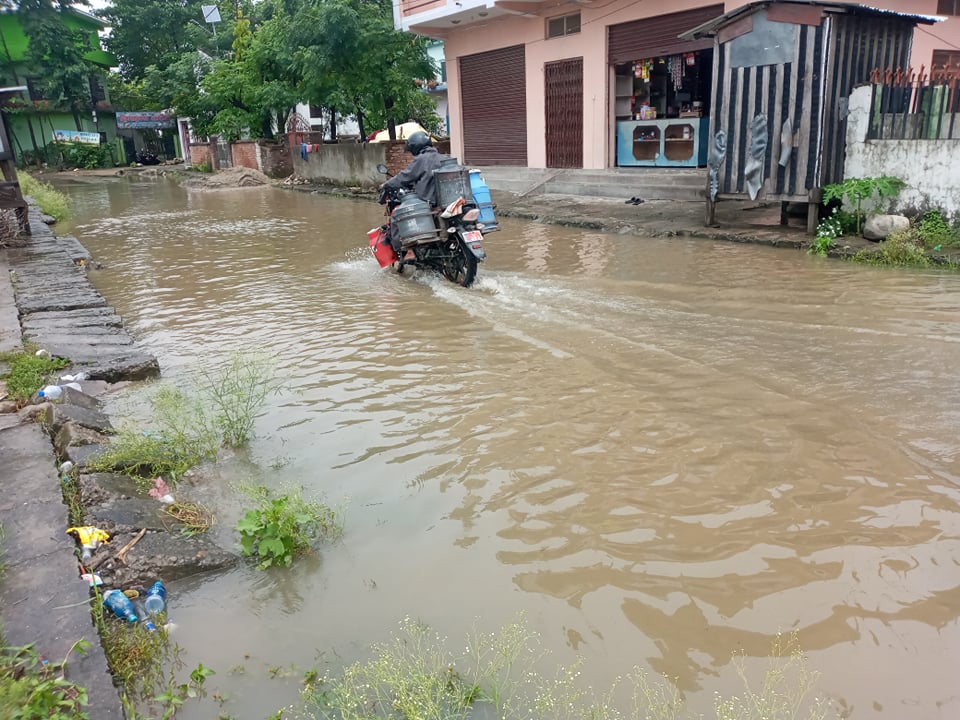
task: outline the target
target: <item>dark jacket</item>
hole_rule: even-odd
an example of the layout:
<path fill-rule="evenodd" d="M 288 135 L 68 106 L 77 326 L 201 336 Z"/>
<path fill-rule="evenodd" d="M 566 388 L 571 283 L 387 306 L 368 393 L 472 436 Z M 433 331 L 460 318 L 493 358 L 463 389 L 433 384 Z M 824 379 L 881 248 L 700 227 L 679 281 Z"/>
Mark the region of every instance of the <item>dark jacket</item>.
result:
<path fill-rule="evenodd" d="M 440 153 L 433 147 L 426 147 L 413 160 L 408 167 L 384 183 L 385 188 L 392 189 L 413 186 L 416 195 L 433 206 L 437 206 L 436 185 L 433 173 L 449 156 Z"/>

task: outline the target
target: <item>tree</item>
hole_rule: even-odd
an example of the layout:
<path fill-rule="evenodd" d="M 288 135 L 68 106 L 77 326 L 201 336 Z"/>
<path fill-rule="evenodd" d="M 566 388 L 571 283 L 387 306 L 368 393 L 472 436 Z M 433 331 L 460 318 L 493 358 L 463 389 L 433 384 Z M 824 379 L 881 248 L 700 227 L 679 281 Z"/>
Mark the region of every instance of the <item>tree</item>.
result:
<path fill-rule="evenodd" d="M 423 39 L 394 29 L 391 4 L 385 0 L 306 0 L 298 8 L 290 27 L 289 44 L 297 49 L 294 55 L 294 65 L 301 79 L 299 86 L 308 102 L 337 110 L 342 114 L 353 111 L 364 135 L 366 121 L 380 128 L 410 119 L 408 112 L 414 105 L 423 106 L 422 94 L 414 84 L 413 79 L 432 77 L 435 72 Z"/>
<path fill-rule="evenodd" d="M 125 81 L 142 80 L 150 66 L 162 70 L 181 59 L 183 55 L 200 50 L 214 56 L 220 54 L 210 28 L 204 24 L 201 6 L 205 0 L 112 0 L 112 4 L 98 13 L 111 27 L 110 35 L 105 40 L 106 48 L 117 56 L 120 62 L 120 72 Z"/>
<path fill-rule="evenodd" d="M 86 4 L 85 0 L 77 3 L 48 0 L 20 0 L 17 10 L 21 26 L 28 39 L 28 44 L 24 60 L 34 68 L 38 78 L 35 84 L 52 105 L 62 107 L 72 113 L 78 131 L 82 130 L 80 114 L 94 109 L 90 83 L 91 77 L 104 75 L 103 71 L 95 64 L 84 59 L 85 51 L 89 49 L 89 38 L 84 31 L 71 29 L 64 21 L 64 15 L 75 4 Z"/>

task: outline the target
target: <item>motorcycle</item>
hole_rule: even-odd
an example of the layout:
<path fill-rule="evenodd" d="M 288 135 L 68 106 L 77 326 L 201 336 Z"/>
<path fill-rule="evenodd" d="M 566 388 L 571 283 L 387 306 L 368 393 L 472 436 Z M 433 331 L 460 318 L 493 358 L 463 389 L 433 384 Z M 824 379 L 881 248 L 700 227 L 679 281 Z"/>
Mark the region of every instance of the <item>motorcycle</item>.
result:
<path fill-rule="evenodd" d="M 401 188 L 381 189 L 378 202 L 385 206 L 386 223 L 367 232 L 371 249 L 381 267 L 394 266 L 398 273 L 403 273 L 406 267 L 420 268 L 438 273 L 448 280 L 464 287 L 470 287 L 475 280 L 479 263 L 486 257 L 483 247 L 483 224 L 478 222 L 480 211 L 462 180 L 457 183 L 446 183 L 438 177 L 440 200 L 449 200 L 438 213 L 412 192 Z M 390 241 L 394 231 L 400 239 L 399 255 Z M 388 168 L 379 164 L 380 173 L 386 174 Z M 450 175 L 451 171 L 441 169 L 435 172 Z M 469 202 L 464 196 L 470 196 Z"/>

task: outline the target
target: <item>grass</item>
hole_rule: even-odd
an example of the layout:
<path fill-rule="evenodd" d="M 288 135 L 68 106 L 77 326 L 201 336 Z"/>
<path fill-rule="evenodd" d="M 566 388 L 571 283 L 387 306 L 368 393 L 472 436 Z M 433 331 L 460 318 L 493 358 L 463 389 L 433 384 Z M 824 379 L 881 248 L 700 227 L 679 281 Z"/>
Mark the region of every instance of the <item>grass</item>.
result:
<path fill-rule="evenodd" d="M 18 177 L 23 195 L 30 195 L 44 213 L 54 218 L 58 223 L 69 217 L 69 200 L 67 196 L 56 189 L 48 183 L 36 179 L 25 171 L 19 170 Z"/>
<path fill-rule="evenodd" d="M 692 717 L 675 687 L 664 679 L 652 679 L 639 668 L 618 679 L 607 692 L 599 693 L 580 685 L 580 663 L 561 668 L 551 677 L 542 676 L 533 669 L 546 655 L 538 651 L 538 637 L 519 620 L 490 635 L 469 634 L 461 652 L 451 652 L 446 641 L 423 624 L 407 619 L 401 623 L 400 633 L 389 642 L 375 646 L 371 660 L 350 665 L 337 677 L 310 678 L 302 693 L 308 717 L 331 720 L 465 720 L 469 717 L 494 717 L 498 720 L 624 720 L 635 718 L 651 720 L 676 720 Z M 809 669 L 794 634 L 775 638 L 767 668 L 757 685 L 748 675 L 742 655 L 734 665 L 744 689 L 739 694 L 715 698 L 714 709 L 716 720 L 818 720 L 838 716 L 811 693 L 819 675 Z M 629 696 L 629 709 L 614 699 Z"/>
<path fill-rule="evenodd" d="M 70 360 L 59 358 L 44 357 L 36 355 L 37 348 L 32 345 L 27 345 L 21 350 L 0 354 L 0 361 L 7 363 L 9 370 L 0 377 L 5 380 L 8 394 L 20 406 L 25 405 L 37 391 L 43 387 L 47 381 L 55 372 L 68 366 Z"/>
<path fill-rule="evenodd" d="M 179 501 L 165 507 L 164 512 L 179 524 L 181 535 L 192 536 L 202 532 L 207 532 L 214 522 L 214 516 L 207 508 L 198 503 L 190 501 Z"/>

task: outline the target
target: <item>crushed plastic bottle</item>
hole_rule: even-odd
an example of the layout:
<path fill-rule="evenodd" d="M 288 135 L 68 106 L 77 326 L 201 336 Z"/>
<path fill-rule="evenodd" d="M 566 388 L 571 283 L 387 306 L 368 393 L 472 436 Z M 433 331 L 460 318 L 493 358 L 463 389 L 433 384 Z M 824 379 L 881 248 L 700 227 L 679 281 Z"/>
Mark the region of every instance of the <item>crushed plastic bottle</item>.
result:
<path fill-rule="evenodd" d="M 166 591 L 162 582 L 158 580 L 148 589 L 144 602 L 144 606 L 147 612 L 154 615 L 164 612 L 166 608 Z"/>
<path fill-rule="evenodd" d="M 122 591 L 116 589 L 108 591 L 104 596 L 103 606 L 112 611 L 118 617 L 126 620 L 130 623 L 135 623 L 139 620 L 132 602 Z"/>
<path fill-rule="evenodd" d="M 59 399 L 62 394 L 62 387 L 58 385 L 48 385 L 37 392 L 38 396 L 47 400 L 55 401 L 55 400 Z"/>

